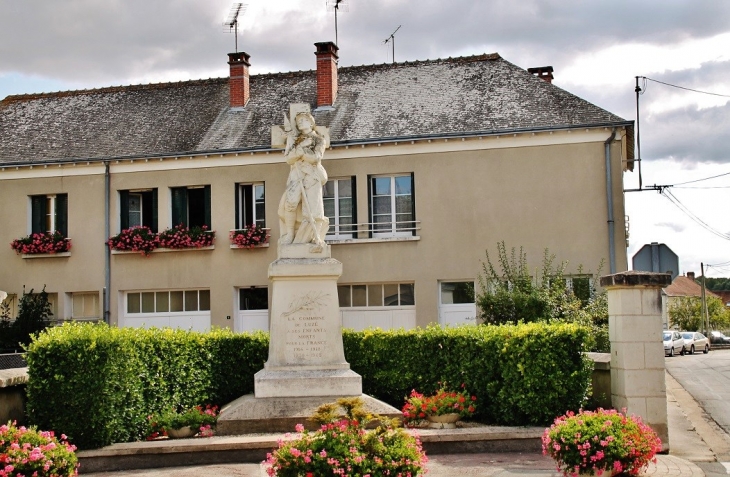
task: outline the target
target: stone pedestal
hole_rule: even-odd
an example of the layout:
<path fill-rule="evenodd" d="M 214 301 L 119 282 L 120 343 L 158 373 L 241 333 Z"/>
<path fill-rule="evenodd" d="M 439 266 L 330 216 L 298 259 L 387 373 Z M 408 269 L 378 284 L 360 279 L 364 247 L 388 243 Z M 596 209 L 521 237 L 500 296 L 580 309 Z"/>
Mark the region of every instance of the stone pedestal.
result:
<path fill-rule="evenodd" d="M 329 244 L 321 247 L 310 244 L 279 245 L 279 258 L 269 266 L 272 298 L 270 313 L 270 334 L 269 355 L 263 369 L 254 375 L 254 395 L 243 396 L 222 408 L 218 421 L 217 434 L 224 435 L 258 432 L 292 432 L 297 423 L 308 425 L 308 419 L 320 405 L 334 402 L 341 397 L 361 397 L 367 411 L 393 418 L 401 416 L 399 410 L 362 393 L 362 378 L 345 361 L 337 287 L 337 281 L 342 272 L 342 263 L 331 258 Z"/>
<path fill-rule="evenodd" d="M 613 407 L 617 409 L 626 408 L 627 412 L 638 416 L 656 432 L 662 441 L 663 452 L 669 450 L 664 352 L 662 343 L 661 290 L 672 282 L 670 274 L 629 271 L 601 277 L 600 285 L 608 290 L 609 336 L 611 347 L 611 396 Z"/>

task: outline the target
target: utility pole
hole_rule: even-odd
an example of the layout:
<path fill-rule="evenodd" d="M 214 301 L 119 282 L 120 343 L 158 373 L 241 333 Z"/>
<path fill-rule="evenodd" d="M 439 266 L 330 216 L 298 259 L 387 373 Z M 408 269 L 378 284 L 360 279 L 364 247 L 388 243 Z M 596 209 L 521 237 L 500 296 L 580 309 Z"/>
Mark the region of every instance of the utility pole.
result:
<path fill-rule="evenodd" d="M 704 265 L 701 261 L 701 279 L 702 277 L 701 286 L 701 293 L 702 311 L 704 331 L 704 334 L 709 337 L 709 317 L 706 299 L 705 275 L 704 272 Z"/>

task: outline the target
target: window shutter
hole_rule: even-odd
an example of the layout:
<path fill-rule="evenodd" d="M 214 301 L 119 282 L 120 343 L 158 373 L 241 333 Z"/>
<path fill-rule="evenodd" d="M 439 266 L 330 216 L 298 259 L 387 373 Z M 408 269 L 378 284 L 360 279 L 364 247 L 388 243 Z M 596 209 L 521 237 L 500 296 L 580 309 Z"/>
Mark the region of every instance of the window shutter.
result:
<path fill-rule="evenodd" d="M 32 216 L 31 233 L 38 233 L 45 232 L 45 220 L 46 210 L 45 212 L 46 204 L 46 196 L 32 196 L 31 199 Z"/>
<path fill-rule="evenodd" d="M 234 204 L 235 212 L 235 221 L 234 228 L 239 229 L 243 228 L 240 222 L 240 184 L 236 183 L 235 186 L 235 195 L 234 193 L 235 201 L 235 206 Z"/>
<path fill-rule="evenodd" d="M 207 184 L 204 188 L 204 202 L 205 200 L 204 209 L 204 217 L 205 225 L 207 225 L 209 230 L 213 229 L 212 228 L 211 213 L 211 186 Z"/>
<path fill-rule="evenodd" d="M 187 226 L 187 189 L 183 187 L 171 188 L 172 210 L 172 227 L 182 224 Z"/>
<path fill-rule="evenodd" d="M 129 191 L 125 190 L 119 190 L 120 212 L 120 230 L 124 230 L 129 228 Z"/>
<path fill-rule="evenodd" d="M 368 207 L 368 223 L 369 221 L 368 230 L 368 237 L 372 238 L 373 234 L 372 232 L 374 225 L 372 224 L 373 220 L 372 201 L 373 203 L 372 194 L 372 176 L 368 174 L 367 179 L 367 185 Z"/>
<path fill-rule="evenodd" d="M 55 206 L 56 210 L 54 211 L 56 218 L 56 228 L 64 237 L 68 237 L 68 221 L 67 212 L 68 208 L 67 204 L 68 202 L 68 198 L 67 194 L 57 194 L 55 202 Z"/>
<path fill-rule="evenodd" d="M 356 178 L 356 176 L 351 176 L 351 184 L 352 206 L 352 224 L 353 222 L 352 228 L 353 232 L 352 234 L 352 238 L 357 238 L 357 204 Z"/>
<path fill-rule="evenodd" d="M 151 192 L 151 217 L 150 228 L 154 233 L 158 233 L 158 189 L 154 188 Z"/>
<path fill-rule="evenodd" d="M 413 237 L 417 235 L 416 224 L 416 206 L 415 185 L 414 174 L 412 171 L 410 175 L 411 177 L 411 197 L 412 211 L 411 209 L 412 220 L 411 227 L 413 228 L 412 233 Z"/>

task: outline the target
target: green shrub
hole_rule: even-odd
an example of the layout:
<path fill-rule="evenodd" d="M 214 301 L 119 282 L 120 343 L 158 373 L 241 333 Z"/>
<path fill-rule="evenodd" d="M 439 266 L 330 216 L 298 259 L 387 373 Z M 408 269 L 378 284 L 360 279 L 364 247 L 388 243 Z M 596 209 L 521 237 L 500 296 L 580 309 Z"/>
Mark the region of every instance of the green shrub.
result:
<path fill-rule="evenodd" d="M 115 442 L 125 442 L 143 438 L 147 431 L 147 416 L 171 408 L 186 408 L 203 404 L 224 404 L 253 390 L 253 374 L 263 367 L 268 348 L 268 337 L 265 333 L 237 334 L 224 330 L 200 333 L 168 329 L 148 329 L 115 328 L 100 324 L 67 323 L 62 326 L 47 329 L 36 338 L 27 349 L 26 358 L 29 366 L 28 399 L 27 407 L 30 420 L 40 427 L 65 432 L 78 448 L 96 448 Z"/>
<path fill-rule="evenodd" d="M 62 326 L 49 328 L 38 335 L 28 347 L 26 357 L 29 366 L 28 409 L 30 421 L 39 427 L 65 433 L 81 449 L 143 439 L 149 431 L 147 416 L 171 409 L 183 409 L 206 404 L 221 406 L 253 391 L 253 375 L 262 369 L 268 354 L 268 335 L 264 332 L 237 334 L 225 329 L 202 333 L 168 329 L 149 329 L 115 328 L 100 324 L 67 323 Z M 438 327 L 410 330 L 343 332 L 345 355 L 353 370 L 362 376 L 364 391 L 400 409 L 413 388 L 427 394 L 435 392 L 442 381 L 464 386 L 477 396 L 479 405 L 474 418 L 484 422 L 508 425 L 546 424 L 557 415 L 579 408 L 585 400 L 593 364 L 582 355 L 590 333 L 586 327 L 568 323 L 532 323 L 522 325 Z"/>
<path fill-rule="evenodd" d="M 400 409 L 413 388 L 427 395 L 436 392 L 441 382 L 465 385 L 480 403 L 474 418 L 481 421 L 509 425 L 546 424 L 557 415 L 579 408 L 585 401 L 593 365 L 582 353 L 589 338 L 589 329 L 575 324 L 563 323 L 554 324 L 533 323 L 520 325 L 441 327 L 436 326 L 413 330 L 384 330 L 345 331 L 343 335 L 346 357 L 353 370 L 363 377 L 363 391 Z"/>

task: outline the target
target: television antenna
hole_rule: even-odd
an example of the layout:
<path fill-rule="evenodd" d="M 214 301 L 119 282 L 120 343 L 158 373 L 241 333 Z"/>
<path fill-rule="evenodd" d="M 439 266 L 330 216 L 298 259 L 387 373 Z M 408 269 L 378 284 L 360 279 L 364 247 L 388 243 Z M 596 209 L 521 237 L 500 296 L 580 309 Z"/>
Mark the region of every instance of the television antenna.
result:
<path fill-rule="evenodd" d="M 327 7 L 334 10 L 335 20 L 335 45 L 339 46 L 338 43 L 338 30 L 337 15 L 339 10 L 342 9 L 343 12 L 349 11 L 349 0 L 327 0 Z"/>
<path fill-rule="evenodd" d="M 402 25 L 400 25 L 395 29 L 397 30 L 393 31 L 389 37 L 385 39 L 383 43 L 387 45 L 389 41 L 390 43 L 391 41 L 392 49 L 392 62 L 395 63 L 394 50 L 395 52 L 395 33 L 400 29 Z"/>
<path fill-rule="evenodd" d="M 248 4 L 238 3 L 234 3 L 232 6 L 228 16 L 226 20 L 223 24 L 223 26 L 228 27 L 229 31 L 233 31 L 235 35 L 235 52 L 238 53 L 238 17 L 244 14 L 247 8 Z"/>

